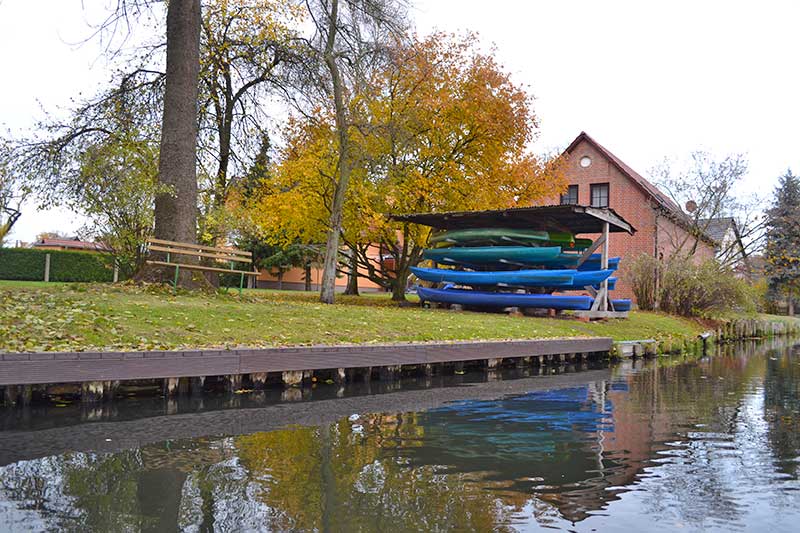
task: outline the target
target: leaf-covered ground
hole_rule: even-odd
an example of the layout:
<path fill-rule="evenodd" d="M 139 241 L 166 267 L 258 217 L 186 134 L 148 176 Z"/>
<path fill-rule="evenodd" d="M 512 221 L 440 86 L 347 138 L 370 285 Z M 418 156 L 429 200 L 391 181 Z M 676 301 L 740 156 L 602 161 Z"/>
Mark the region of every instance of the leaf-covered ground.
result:
<path fill-rule="evenodd" d="M 339 298 L 339 304 L 330 306 L 317 303 L 317 294 L 292 291 L 247 291 L 241 300 L 236 293 L 211 295 L 182 293 L 175 295 L 167 288 L 93 284 L 53 284 L 0 281 L 0 351 L 130 350 L 249 346 L 253 347 L 320 344 L 486 339 L 517 339 L 592 336 L 611 336 L 618 340 L 694 336 L 704 329 L 696 322 L 655 313 L 633 312 L 630 319 L 588 323 L 575 320 L 519 317 L 494 314 L 396 307 L 385 294 Z"/>

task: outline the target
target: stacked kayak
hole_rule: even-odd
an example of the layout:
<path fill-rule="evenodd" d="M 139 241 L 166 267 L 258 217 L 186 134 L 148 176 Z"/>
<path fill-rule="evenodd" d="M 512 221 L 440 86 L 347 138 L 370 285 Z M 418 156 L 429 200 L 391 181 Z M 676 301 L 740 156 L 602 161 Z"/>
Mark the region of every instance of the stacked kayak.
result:
<path fill-rule="evenodd" d="M 548 231 L 531 231 L 515 229 L 481 228 L 441 232 L 433 235 L 430 239 L 430 243 L 438 247 L 455 246 L 468 246 L 522 244 L 531 245 L 535 243 L 546 243 L 550 240 Z"/>
<path fill-rule="evenodd" d="M 423 254 L 423 258 L 445 265 L 492 268 L 538 266 L 546 266 L 556 268 L 575 268 L 582 254 L 573 252 L 562 252 L 562 247 L 491 246 L 481 246 L 479 247 L 457 247 L 426 249 Z M 576 268 L 584 271 L 600 269 L 601 258 L 600 254 L 592 254 L 586 261 Z M 607 268 L 614 270 L 618 268 L 620 257 L 611 257 Z"/>
<path fill-rule="evenodd" d="M 555 264 L 561 254 L 561 247 L 497 246 L 480 246 L 476 247 L 457 247 L 426 249 L 423 254 L 424 258 L 438 263 L 452 265 L 488 265 L 497 264 L 522 265 Z"/>
<path fill-rule="evenodd" d="M 469 271 L 433 268 L 411 267 L 411 271 L 421 280 L 433 282 L 446 282 L 469 286 L 555 287 L 561 288 L 577 286 L 581 289 L 599 284 L 613 273 L 611 269 L 594 271 L 562 270 L 522 270 L 500 271 Z"/>
<path fill-rule="evenodd" d="M 570 232 L 548 231 L 538 231 L 509 228 L 471 228 L 460 230 L 453 230 L 435 233 L 430 239 L 430 243 L 437 248 L 465 246 L 473 247 L 478 246 L 493 246 L 497 245 L 506 246 L 518 245 L 525 246 L 559 246 L 566 249 L 583 250 L 589 247 L 593 242 L 589 239 L 575 238 Z"/>
<path fill-rule="evenodd" d="M 421 301 L 428 301 L 478 307 L 503 308 L 509 307 L 532 308 L 546 308 L 560 310 L 590 310 L 594 299 L 587 296 L 541 294 L 530 294 L 499 292 L 490 292 L 449 288 L 439 289 L 420 287 L 416 290 Z M 627 299 L 610 300 L 616 311 L 629 311 L 631 307 L 631 301 Z"/>
<path fill-rule="evenodd" d="M 590 310 L 593 300 L 590 296 L 551 295 L 545 294 L 525 294 L 452 289 L 433 289 L 421 287 L 417 289 L 420 300 L 480 307 L 492 307 L 496 308 L 515 307 L 549 308 L 561 310 Z"/>
<path fill-rule="evenodd" d="M 433 247 L 423 251 L 423 258 L 436 264 L 454 268 L 434 268 L 412 267 L 411 271 L 419 280 L 442 285 L 438 287 L 418 287 L 418 294 L 422 303 L 426 301 L 483 308 L 546 308 L 560 310 L 590 310 L 594 300 L 592 296 L 585 295 L 552 294 L 557 292 L 570 291 L 598 290 L 605 281 L 610 291 L 616 286 L 616 278 L 610 277 L 619 266 L 619 258 L 610 258 L 607 269 L 601 269 L 601 254 L 593 254 L 578 267 L 582 251 L 593 245 L 590 239 L 575 238 L 572 233 L 501 228 L 475 228 L 435 233 L 430 240 Z M 616 311 L 630 310 L 631 300 L 611 300 L 612 305 Z"/>

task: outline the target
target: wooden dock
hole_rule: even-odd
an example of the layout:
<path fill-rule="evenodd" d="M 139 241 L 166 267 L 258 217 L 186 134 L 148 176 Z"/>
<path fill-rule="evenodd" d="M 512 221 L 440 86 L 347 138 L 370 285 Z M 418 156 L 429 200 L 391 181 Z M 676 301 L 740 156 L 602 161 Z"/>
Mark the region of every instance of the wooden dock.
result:
<path fill-rule="evenodd" d="M 367 379 L 374 373 L 380 378 L 391 379 L 410 366 L 426 369 L 438 364 L 456 364 L 485 361 L 490 368 L 501 366 L 508 360 L 532 358 L 531 364 L 547 363 L 553 358 L 562 361 L 606 356 L 612 348 L 612 338 L 574 338 L 503 341 L 451 342 L 318 346 L 253 349 L 116 352 L 68 352 L 0 353 L 0 387 L 6 387 L 6 401 L 17 394 L 16 390 L 27 386 L 63 383 L 95 384 L 101 389 L 107 384 L 130 380 L 159 379 L 168 380 L 169 393 L 178 388 L 182 378 L 204 378 L 210 376 L 229 376 L 232 388 L 240 388 L 244 376 L 253 383 L 264 384 L 269 375 L 278 375 L 286 385 L 297 385 L 315 372 L 332 371 L 341 381 L 353 376 L 347 370 L 356 369 L 366 369 Z M 101 390 L 100 395 L 108 394 Z"/>

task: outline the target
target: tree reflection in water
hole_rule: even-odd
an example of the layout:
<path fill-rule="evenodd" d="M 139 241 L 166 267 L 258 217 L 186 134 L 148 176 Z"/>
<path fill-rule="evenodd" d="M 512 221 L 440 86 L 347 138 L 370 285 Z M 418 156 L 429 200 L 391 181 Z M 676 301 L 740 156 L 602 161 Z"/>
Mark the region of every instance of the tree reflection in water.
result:
<path fill-rule="evenodd" d="M 797 519 L 798 455 L 800 448 L 800 357 L 789 350 L 762 350 L 750 345 L 701 360 L 662 360 L 637 369 L 621 365 L 610 380 L 489 400 L 465 400 L 418 412 L 361 414 L 318 426 L 297 426 L 246 435 L 175 440 L 107 454 L 75 452 L 11 464 L 0 469 L 0 520 L 4 528 L 105 531 L 221 530 L 333 531 L 506 531 L 525 525 L 585 529 L 621 520 L 638 530 L 661 526 L 729 529 L 734 525 L 792 524 Z"/>

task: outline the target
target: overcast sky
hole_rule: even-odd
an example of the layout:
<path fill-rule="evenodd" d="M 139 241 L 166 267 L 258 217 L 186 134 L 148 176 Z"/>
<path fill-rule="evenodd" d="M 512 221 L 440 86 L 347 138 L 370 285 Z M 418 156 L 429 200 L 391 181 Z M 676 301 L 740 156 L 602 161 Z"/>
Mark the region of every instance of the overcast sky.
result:
<path fill-rule="evenodd" d="M 788 166 L 800 171 L 800 106 L 797 95 L 800 88 L 799 39 L 800 1 L 657 1 L 417 0 L 412 13 L 419 34 L 436 30 L 477 32 L 487 48 L 494 44 L 499 61 L 536 96 L 535 109 L 540 119 L 541 135 L 534 149 L 544 151 L 565 147 L 583 129 L 643 175 L 666 156 L 680 157 L 702 148 L 721 156 L 734 152 L 747 153 L 751 165 L 744 189 L 767 195 Z M 73 46 L 91 33 L 86 21 L 98 22 L 97 7 L 106 5 L 106 0 L 0 0 L 0 69 L 4 81 L 0 86 L 0 125 L 15 132 L 31 127 L 43 112 L 69 105 L 71 97 L 91 94 L 108 78 L 106 61 L 101 58 L 98 42 Z M 36 212 L 29 205 L 12 233 L 12 240 L 30 241 L 43 230 L 75 231 L 81 224 L 80 218 L 64 210 Z"/>

